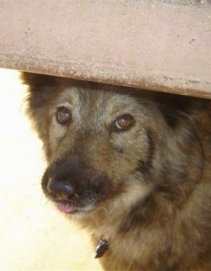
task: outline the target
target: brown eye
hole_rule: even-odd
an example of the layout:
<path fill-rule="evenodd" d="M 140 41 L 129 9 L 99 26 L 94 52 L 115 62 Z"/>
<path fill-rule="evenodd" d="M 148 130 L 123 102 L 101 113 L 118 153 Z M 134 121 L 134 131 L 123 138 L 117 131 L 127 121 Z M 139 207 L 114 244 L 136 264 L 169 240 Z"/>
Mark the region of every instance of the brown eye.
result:
<path fill-rule="evenodd" d="M 69 125 L 72 120 L 72 116 L 71 111 L 67 108 L 63 106 L 59 107 L 58 106 L 56 113 L 56 118 L 57 122 L 63 125 Z"/>
<path fill-rule="evenodd" d="M 113 127 L 116 132 L 120 131 L 124 131 L 127 130 L 133 126 L 135 122 L 134 118 L 129 114 L 124 114 L 117 118 L 113 124 Z"/>

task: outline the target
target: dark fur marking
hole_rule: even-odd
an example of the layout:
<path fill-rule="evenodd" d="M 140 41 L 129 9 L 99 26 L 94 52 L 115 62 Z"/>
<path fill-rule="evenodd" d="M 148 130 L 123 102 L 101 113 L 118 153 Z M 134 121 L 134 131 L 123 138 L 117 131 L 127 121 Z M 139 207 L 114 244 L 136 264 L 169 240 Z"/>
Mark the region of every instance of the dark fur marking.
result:
<path fill-rule="evenodd" d="M 150 168 L 151 170 L 154 155 L 155 149 L 155 143 L 153 137 L 153 132 L 150 130 L 146 130 L 146 134 L 148 143 L 148 150 L 145 156 L 146 158 L 145 160 L 141 160 L 140 159 L 139 164 L 136 170 L 137 170 L 144 174 L 148 172 L 149 172 Z"/>
<path fill-rule="evenodd" d="M 139 200 L 133 207 L 130 212 L 125 221 L 125 223 L 121 223 L 121 226 L 119 230 L 120 233 L 124 234 L 134 230 L 134 228 L 144 228 L 149 227 L 156 214 L 155 212 L 156 208 L 156 204 L 153 198 L 153 197 L 148 196 L 143 202 L 143 199 Z"/>

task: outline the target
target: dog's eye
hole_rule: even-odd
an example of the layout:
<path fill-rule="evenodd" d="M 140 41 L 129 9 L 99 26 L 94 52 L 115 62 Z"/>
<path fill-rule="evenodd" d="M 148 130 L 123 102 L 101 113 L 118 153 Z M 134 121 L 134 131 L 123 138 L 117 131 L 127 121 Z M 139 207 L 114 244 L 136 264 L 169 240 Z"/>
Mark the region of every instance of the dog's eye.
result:
<path fill-rule="evenodd" d="M 117 132 L 119 131 L 123 131 L 127 130 L 133 126 L 135 122 L 134 118 L 129 114 L 126 114 L 122 115 L 115 120 L 112 126 L 113 129 L 112 130 Z"/>
<path fill-rule="evenodd" d="M 67 108 L 63 106 L 59 107 L 58 106 L 56 113 L 56 118 L 57 122 L 63 125 L 69 125 L 72 120 L 72 116 L 71 111 Z"/>

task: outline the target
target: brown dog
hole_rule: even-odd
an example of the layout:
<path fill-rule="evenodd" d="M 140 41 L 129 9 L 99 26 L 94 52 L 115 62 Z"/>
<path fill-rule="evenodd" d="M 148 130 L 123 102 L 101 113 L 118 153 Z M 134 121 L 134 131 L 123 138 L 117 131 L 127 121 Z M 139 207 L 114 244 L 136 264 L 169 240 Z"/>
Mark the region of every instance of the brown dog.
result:
<path fill-rule="evenodd" d="M 180 270 L 189 271 L 211 270 L 211 101 L 137 90 L 128 88 L 76 81 L 69 79 L 24 73 L 23 78 L 25 83 L 29 85 L 29 112 L 39 136 L 43 141 L 47 160 L 49 165 L 42 179 L 43 190 L 47 197 L 55 202 L 58 208 L 77 220 L 91 232 L 95 246 L 98 245 L 96 257 L 100 257 L 104 268 L 110 270 L 166 271 Z"/>

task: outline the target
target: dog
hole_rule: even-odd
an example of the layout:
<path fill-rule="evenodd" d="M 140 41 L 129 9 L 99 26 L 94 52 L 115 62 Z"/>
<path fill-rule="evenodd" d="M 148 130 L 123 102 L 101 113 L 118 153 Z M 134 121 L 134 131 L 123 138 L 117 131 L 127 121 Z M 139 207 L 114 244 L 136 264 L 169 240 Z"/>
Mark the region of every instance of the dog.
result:
<path fill-rule="evenodd" d="M 203 99 L 129 88 L 44 75 L 23 73 L 23 82 L 28 85 L 28 113 L 43 144 L 48 166 L 42 178 L 42 188 L 46 196 L 53 201 L 60 211 L 67 214 L 90 232 L 96 251 L 96 258 L 100 258 L 104 270 L 174 271 L 206 271 L 211 270 L 211 101 Z"/>

